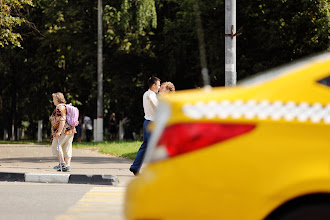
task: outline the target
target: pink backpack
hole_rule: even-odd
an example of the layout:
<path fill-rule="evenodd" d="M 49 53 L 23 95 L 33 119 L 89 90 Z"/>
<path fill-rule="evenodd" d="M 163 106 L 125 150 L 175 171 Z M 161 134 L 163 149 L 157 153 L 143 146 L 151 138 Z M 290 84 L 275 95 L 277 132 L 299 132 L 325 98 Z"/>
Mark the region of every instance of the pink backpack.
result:
<path fill-rule="evenodd" d="M 74 106 L 70 103 L 70 104 L 65 105 L 67 111 L 66 120 L 69 125 L 74 127 L 78 125 L 79 123 L 79 112 L 78 108 Z M 61 104 L 59 105 L 63 105 L 65 104 Z"/>

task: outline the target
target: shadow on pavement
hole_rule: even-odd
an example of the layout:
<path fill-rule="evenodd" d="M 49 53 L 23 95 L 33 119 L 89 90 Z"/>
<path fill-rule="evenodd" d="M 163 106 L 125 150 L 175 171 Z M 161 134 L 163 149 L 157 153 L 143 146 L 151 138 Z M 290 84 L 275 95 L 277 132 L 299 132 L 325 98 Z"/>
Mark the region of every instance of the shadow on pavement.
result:
<path fill-rule="evenodd" d="M 78 157 L 80 156 L 74 157 L 73 155 L 72 160 L 72 162 L 75 162 L 85 164 L 101 164 L 116 163 L 120 163 L 127 164 L 127 159 L 126 161 L 121 158 L 111 157 Z M 4 158 L 0 159 L 0 163 L 7 163 L 22 162 L 41 163 L 47 163 L 56 161 L 58 159 L 55 157 L 20 157 L 18 158 Z"/>

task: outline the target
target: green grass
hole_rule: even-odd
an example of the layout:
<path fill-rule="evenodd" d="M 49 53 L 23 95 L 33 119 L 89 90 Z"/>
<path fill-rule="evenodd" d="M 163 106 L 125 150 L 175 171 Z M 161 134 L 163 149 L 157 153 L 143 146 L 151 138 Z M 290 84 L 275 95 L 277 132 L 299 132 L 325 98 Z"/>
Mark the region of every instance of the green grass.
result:
<path fill-rule="evenodd" d="M 141 144 L 141 141 L 116 141 L 110 142 L 104 141 L 106 142 L 92 142 L 88 143 L 88 142 L 75 143 L 72 145 L 76 148 L 92 148 L 97 150 L 102 153 L 115 156 L 131 159 L 133 160 L 136 156 L 136 154 Z"/>
<path fill-rule="evenodd" d="M 33 145 L 31 144 L 36 145 L 50 145 L 50 139 L 43 139 L 42 142 L 38 142 L 37 140 L 28 140 L 12 141 L 8 141 L 0 140 L 0 144 L 28 144 Z"/>
<path fill-rule="evenodd" d="M 101 153 L 103 153 L 109 155 L 117 156 L 119 157 L 131 159 L 133 160 L 136 156 L 136 154 L 141 144 L 141 141 L 105 141 L 103 142 L 84 142 L 76 143 L 78 142 L 73 142 L 73 147 L 75 148 L 82 149 L 86 148 L 96 150 Z M 31 140 L 13 141 L 1 141 L 0 139 L 0 144 L 32 144 L 45 145 L 50 146 L 50 142 L 49 139 L 47 140 L 43 140 L 40 144 L 36 141 Z"/>

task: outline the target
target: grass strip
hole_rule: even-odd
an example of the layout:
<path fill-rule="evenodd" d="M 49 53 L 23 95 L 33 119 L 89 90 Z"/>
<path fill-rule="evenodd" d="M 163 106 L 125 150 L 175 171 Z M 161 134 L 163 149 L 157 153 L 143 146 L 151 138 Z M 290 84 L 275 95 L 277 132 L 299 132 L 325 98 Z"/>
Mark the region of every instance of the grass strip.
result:
<path fill-rule="evenodd" d="M 98 152 L 114 156 L 131 159 L 134 160 L 134 159 L 141 144 L 141 141 L 105 141 L 103 142 L 81 142 L 79 143 L 75 142 L 73 143 L 73 147 L 82 149 L 85 148 L 91 148 L 97 150 Z"/>

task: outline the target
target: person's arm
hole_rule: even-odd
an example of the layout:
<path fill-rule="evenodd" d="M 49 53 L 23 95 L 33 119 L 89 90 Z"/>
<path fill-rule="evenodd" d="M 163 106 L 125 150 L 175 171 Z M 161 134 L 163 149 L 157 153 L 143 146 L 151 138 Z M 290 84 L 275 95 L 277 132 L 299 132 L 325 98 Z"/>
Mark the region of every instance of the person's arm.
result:
<path fill-rule="evenodd" d="M 56 132 L 55 137 L 57 137 L 57 138 L 61 136 L 62 134 L 63 129 L 65 125 L 66 119 L 66 110 L 64 105 L 60 106 L 58 108 L 59 112 L 60 110 L 61 116 L 59 118 L 60 122 L 59 126 L 57 130 L 57 134 Z"/>
<path fill-rule="evenodd" d="M 148 97 L 147 97 L 151 104 L 153 108 L 156 108 L 158 104 L 158 102 L 157 97 L 152 95 L 151 93 Z"/>
<path fill-rule="evenodd" d="M 55 133 L 55 137 L 57 137 L 57 138 L 61 136 L 62 132 L 63 129 L 65 125 L 65 121 L 61 120 L 56 134 Z"/>

